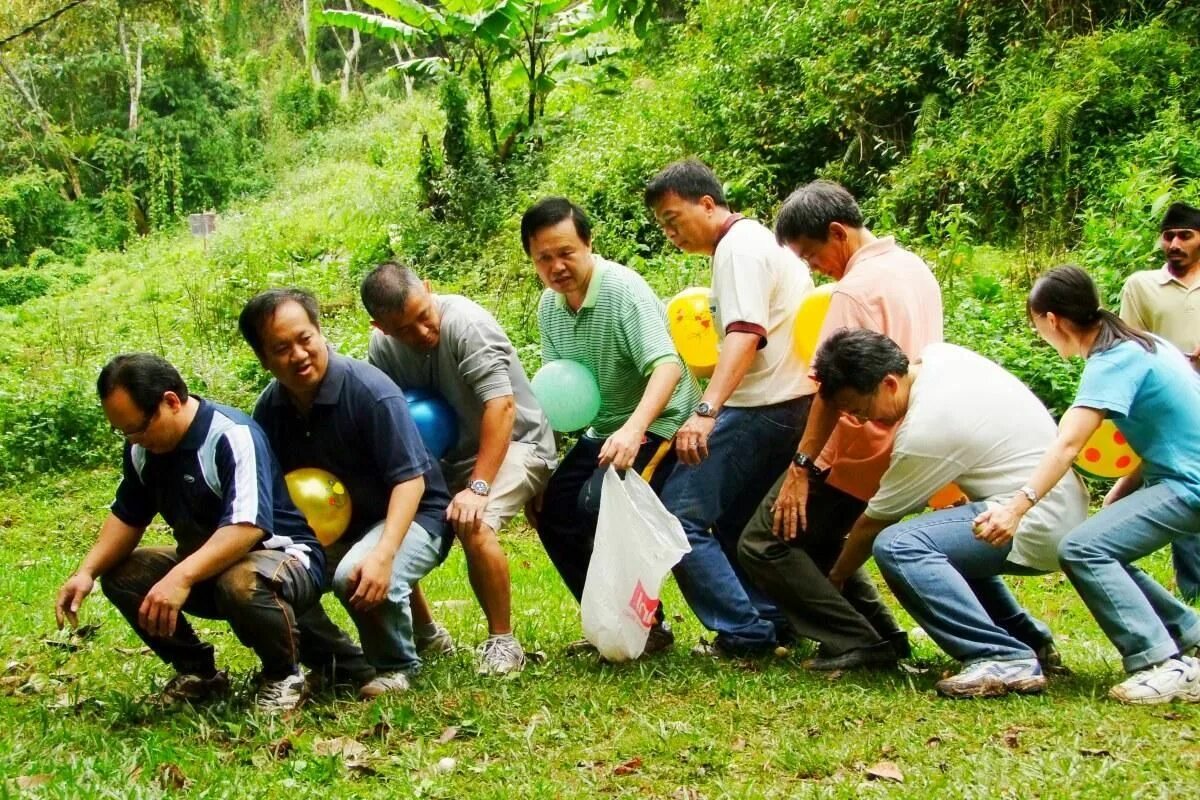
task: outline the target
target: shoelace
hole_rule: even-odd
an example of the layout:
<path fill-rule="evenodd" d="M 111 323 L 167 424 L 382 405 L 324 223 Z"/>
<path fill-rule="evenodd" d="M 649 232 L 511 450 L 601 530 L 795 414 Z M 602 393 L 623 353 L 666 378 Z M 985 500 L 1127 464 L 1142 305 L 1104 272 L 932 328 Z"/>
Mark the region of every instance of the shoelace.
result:
<path fill-rule="evenodd" d="M 507 660 L 516 661 L 518 662 L 522 660 L 523 655 L 515 639 L 509 638 L 502 639 L 489 639 L 484 642 L 483 647 L 483 658 L 489 658 L 495 653 Z"/>

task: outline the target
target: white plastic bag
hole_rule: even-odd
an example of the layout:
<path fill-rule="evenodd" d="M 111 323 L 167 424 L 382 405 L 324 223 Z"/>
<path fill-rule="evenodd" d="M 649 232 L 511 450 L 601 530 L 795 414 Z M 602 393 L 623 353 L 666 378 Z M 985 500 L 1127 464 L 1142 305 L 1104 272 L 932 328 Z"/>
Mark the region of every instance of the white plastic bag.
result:
<path fill-rule="evenodd" d="M 637 658 L 644 651 L 650 627 L 654 624 L 660 589 L 668 572 L 691 549 L 678 519 L 669 513 L 647 483 L 631 468 L 622 480 L 610 465 L 604 476 L 597 531 L 581 603 L 583 633 L 603 657 L 611 661 L 623 661 Z"/>

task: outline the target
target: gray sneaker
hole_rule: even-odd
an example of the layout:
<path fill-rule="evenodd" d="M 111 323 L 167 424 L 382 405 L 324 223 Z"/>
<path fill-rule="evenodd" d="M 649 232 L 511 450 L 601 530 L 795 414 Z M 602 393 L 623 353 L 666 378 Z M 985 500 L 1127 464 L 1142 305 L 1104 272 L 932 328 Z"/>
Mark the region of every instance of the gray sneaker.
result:
<path fill-rule="evenodd" d="M 449 630 L 439 623 L 434 623 L 434 632 L 425 635 L 414 632 L 414 643 L 418 654 L 427 655 L 453 655 L 457 649 Z"/>
<path fill-rule="evenodd" d="M 226 671 L 216 671 L 212 677 L 206 678 L 190 673 L 178 673 L 171 678 L 159 693 L 158 700 L 164 705 L 171 705 L 179 703 L 199 703 L 229 694 L 230 684 Z"/>
<path fill-rule="evenodd" d="M 958 674 L 940 681 L 936 685 L 937 692 L 944 696 L 954 698 L 996 697 L 1013 692 L 1024 694 L 1038 693 L 1044 690 L 1047 681 L 1036 658 L 999 661 L 993 660 L 980 661 L 969 665 Z"/>
<path fill-rule="evenodd" d="M 1200 702 L 1200 662 L 1188 655 L 1169 659 L 1158 665 L 1139 671 L 1110 690 L 1109 697 L 1127 704 L 1157 704 L 1179 699 L 1189 702 Z"/>
<path fill-rule="evenodd" d="M 409 677 L 406 673 L 399 671 L 392 672 L 381 672 L 372 680 L 360 688 L 359 695 L 362 699 L 373 699 L 385 694 L 397 694 L 407 691 L 410 687 Z"/>
<path fill-rule="evenodd" d="M 502 635 L 489 636 L 479 647 L 477 653 L 478 667 L 477 671 L 481 675 L 503 675 L 522 671 L 526 663 L 525 654 L 520 644 L 511 633 Z"/>
<path fill-rule="evenodd" d="M 261 711 L 268 713 L 281 713 L 297 709 L 302 703 L 305 696 L 306 683 L 303 675 L 296 673 L 277 680 L 269 680 L 260 676 L 258 688 L 255 699 L 255 705 Z"/>

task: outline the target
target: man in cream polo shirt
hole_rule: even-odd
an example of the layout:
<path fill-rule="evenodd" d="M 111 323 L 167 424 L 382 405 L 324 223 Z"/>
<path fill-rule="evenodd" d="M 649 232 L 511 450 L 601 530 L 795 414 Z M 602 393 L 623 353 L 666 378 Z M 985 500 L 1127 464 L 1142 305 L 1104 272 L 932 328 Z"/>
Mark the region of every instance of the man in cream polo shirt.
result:
<path fill-rule="evenodd" d="M 1156 334 L 1179 348 L 1189 359 L 1194 368 L 1200 369 L 1200 209 L 1178 202 L 1169 207 L 1161 223 L 1160 245 L 1166 260 L 1160 269 L 1135 272 L 1127 279 L 1121 294 L 1120 318 L 1134 327 Z M 1194 602 L 1200 595 L 1200 537 L 1178 540 L 1172 544 L 1172 555 L 1178 589 L 1185 599 Z"/>
<path fill-rule="evenodd" d="M 716 637 L 712 644 L 702 642 L 697 653 L 739 656 L 771 652 L 787 634 L 787 623 L 771 601 L 750 582 L 737 560 L 738 537 L 765 494 L 790 461 L 798 443 L 815 389 L 804 365 L 794 354 L 793 325 L 796 310 L 813 285 L 806 263 L 776 242 L 774 235 L 761 224 L 730 211 L 714 173 L 701 162 L 691 159 L 669 165 L 648 183 L 644 199 L 671 242 L 685 252 L 711 256 L 716 328 L 722 343 L 719 360 L 700 402 L 675 436 L 679 462 L 661 493 L 665 507 L 678 517 L 692 547 L 675 571 L 677 582 L 694 613 Z"/>

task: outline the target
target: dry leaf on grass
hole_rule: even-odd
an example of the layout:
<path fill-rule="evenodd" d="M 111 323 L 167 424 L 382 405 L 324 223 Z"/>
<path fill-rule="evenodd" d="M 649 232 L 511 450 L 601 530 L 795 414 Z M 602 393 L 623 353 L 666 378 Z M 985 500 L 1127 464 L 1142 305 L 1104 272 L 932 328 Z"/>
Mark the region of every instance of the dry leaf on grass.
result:
<path fill-rule="evenodd" d="M 615 776 L 625 776 L 634 774 L 640 771 L 643 765 L 642 759 L 635 757 L 614 768 L 612 774 Z"/>
<path fill-rule="evenodd" d="M 345 760 L 365 758 L 369 752 L 367 747 L 355 739 L 347 737 L 336 737 L 327 739 L 321 739 L 314 742 L 313 747 L 314 753 L 319 756 L 337 756 Z"/>
<path fill-rule="evenodd" d="M 445 744 L 455 739 L 459 732 L 459 728 L 455 726 L 447 726 L 439 736 L 436 741 L 437 744 Z"/>
<path fill-rule="evenodd" d="M 895 763 L 890 761 L 880 761 L 866 769 L 866 774 L 868 778 L 876 780 L 886 780 L 901 783 L 905 780 L 903 774 Z"/>
<path fill-rule="evenodd" d="M 26 790 L 36 788 L 48 784 L 52 779 L 52 775 L 48 774 L 33 774 L 35 775 L 18 776 L 15 781 L 17 788 L 21 790 Z"/>
<path fill-rule="evenodd" d="M 160 765 L 157 774 L 157 781 L 161 788 L 165 790 L 183 790 L 190 782 L 182 771 L 177 765 L 167 763 Z"/>
<path fill-rule="evenodd" d="M 276 760 L 283 760 L 289 757 L 295 748 L 294 744 L 290 739 L 285 737 L 270 743 L 267 748 L 269 755 Z"/>
<path fill-rule="evenodd" d="M 745 750 L 747 745 L 747 741 L 741 737 L 737 737 L 731 745 L 731 750 L 736 752 Z"/>
<path fill-rule="evenodd" d="M 1027 729 L 1020 726 L 1012 726 L 1002 733 L 1002 740 L 1005 745 L 1011 749 L 1016 749 L 1020 746 L 1019 735 Z"/>

